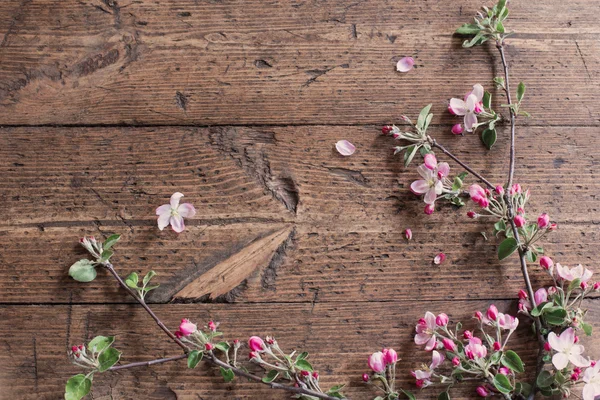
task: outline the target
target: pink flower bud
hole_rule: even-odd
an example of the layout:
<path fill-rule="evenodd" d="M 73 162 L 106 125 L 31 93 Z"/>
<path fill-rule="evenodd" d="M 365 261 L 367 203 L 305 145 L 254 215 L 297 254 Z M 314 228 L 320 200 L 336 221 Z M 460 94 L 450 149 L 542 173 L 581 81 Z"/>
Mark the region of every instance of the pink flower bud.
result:
<path fill-rule="evenodd" d="M 303 370 L 302 372 L 301 370 L 301 375 L 304 377 L 308 377 L 310 374 L 310 372 L 305 370 Z"/>
<path fill-rule="evenodd" d="M 506 367 L 500 367 L 498 370 L 499 373 L 505 375 L 510 375 L 511 373 L 510 369 L 509 369 Z"/>
<path fill-rule="evenodd" d="M 578 343 L 580 341 L 579 336 L 575 335 L 574 338 L 574 343 Z"/>
<path fill-rule="evenodd" d="M 474 211 L 468 211 L 467 214 L 468 217 L 472 219 L 474 219 L 478 217 L 478 213 L 477 215 Z"/>
<path fill-rule="evenodd" d="M 393 130 L 393 127 L 388 125 L 387 126 L 383 126 L 381 130 L 382 130 L 382 134 L 387 135 Z"/>
<path fill-rule="evenodd" d="M 482 197 L 478 202 L 479 206 L 485 209 L 486 208 L 488 208 L 489 204 L 489 199 L 486 197 Z"/>
<path fill-rule="evenodd" d="M 522 289 L 520 289 L 518 295 L 519 299 L 527 299 L 528 297 L 528 295 L 526 291 Z"/>
<path fill-rule="evenodd" d="M 434 205 L 432 204 L 427 204 L 425 207 L 424 212 L 426 215 L 430 215 L 434 213 Z"/>
<path fill-rule="evenodd" d="M 556 223 L 552 223 L 552 225 L 551 223 L 547 229 L 550 231 L 555 231 L 557 229 L 557 225 Z"/>
<path fill-rule="evenodd" d="M 233 340 L 233 344 L 236 345 L 240 344 L 239 343 L 239 341 L 240 340 L 237 339 Z"/>
<path fill-rule="evenodd" d="M 518 207 L 520 208 L 517 208 L 517 214 L 521 214 L 521 215 L 525 213 L 525 211 L 522 207 Z"/>
<path fill-rule="evenodd" d="M 384 354 L 384 362 L 387 364 L 393 364 L 397 362 L 398 358 L 397 354 L 395 350 L 391 348 L 387 349 L 385 349 L 381 352 Z"/>
<path fill-rule="evenodd" d="M 392 137 L 395 139 L 397 139 L 402 135 L 398 132 L 394 132 L 392 135 Z"/>
<path fill-rule="evenodd" d="M 188 319 L 182 319 L 179 328 L 179 332 L 180 332 L 182 336 L 188 336 L 197 331 L 197 326 L 189 321 Z"/>
<path fill-rule="evenodd" d="M 451 339 L 445 338 L 442 341 L 443 344 L 445 349 L 449 351 L 456 352 L 457 348 L 456 344 Z"/>
<path fill-rule="evenodd" d="M 540 266 L 546 270 L 547 270 L 552 267 L 553 267 L 554 263 L 552 259 L 550 257 L 546 256 L 542 256 L 540 259 Z"/>
<path fill-rule="evenodd" d="M 596 282 L 595 284 L 594 282 L 593 290 L 596 291 L 600 291 L 600 282 Z"/>
<path fill-rule="evenodd" d="M 544 288 L 539 288 L 534 294 L 534 298 L 537 306 L 538 305 L 539 305 L 546 302 L 548 298 L 548 293 L 546 289 Z"/>
<path fill-rule="evenodd" d="M 471 331 L 467 330 L 466 329 L 463 333 L 463 335 L 464 339 L 468 339 L 466 340 L 473 338 L 473 335 Z"/>
<path fill-rule="evenodd" d="M 210 351 L 214 348 L 213 344 L 209 343 L 206 343 L 205 345 L 205 349 L 208 351 Z"/>
<path fill-rule="evenodd" d="M 504 193 L 504 189 L 501 185 L 497 185 L 495 188 L 495 192 L 500 195 L 503 195 Z"/>
<path fill-rule="evenodd" d="M 482 313 L 480 311 L 476 311 L 474 315 L 474 319 L 475 318 L 480 321 L 482 321 L 483 317 Z"/>
<path fill-rule="evenodd" d="M 464 132 L 464 128 L 463 128 L 462 124 L 456 124 L 451 128 L 451 132 L 455 135 L 460 135 Z"/>
<path fill-rule="evenodd" d="M 409 228 L 407 228 L 404 233 L 404 235 L 406 239 L 407 240 L 411 240 L 413 236 L 412 234 L 412 230 Z"/>
<path fill-rule="evenodd" d="M 548 292 L 548 296 L 553 296 L 557 294 L 558 290 L 556 287 L 552 286 L 553 287 L 549 287 L 547 291 Z"/>
<path fill-rule="evenodd" d="M 433 263 L 437 265 L 438 265 L 444 262 L 446 258 L 445 254 L 443 253 L 439 253 L 438 255 L 434 257 Z"/>
<path fill-rule="evenodd" d="M 479 386 L 478 388 L 477 386 L 476 393 L 481 397 L 487 397 L 489 394 L 488 390 L 483 386 Z"/>
<path fill-rule="evenodd" d="M 520 215 L 516 215 L 513 219 L 515 226 L 519 228 L 524 226 L 526 223 L 526 222 L 525 218 Z"/>
<path fill-rule="evenodd" d="M 552 349 L 551 344 L 550 346 L 549 342 L 545 342 L 544 345 L 544 350 L 548 352 L 550 352 Z"/>
<path fill-rule="evenodd" d="M 487 311 L 487 315 L 488 319 L 493 320 L 491 321 L 496 321 L 498 317 L 498 311 L 496 306 L 492 304 L 488 309 Z"/>
<path fill-rule="evenodd" d="M 215 332 L 216 330 L 216 325 L 213 321 L 209 321 L 208 326 L 211 331 Z"/>
<path fill-rule="evenodd" d="M 574 373 L 581 374 L 582 372 L 581 368 L 577 367 L 576 366 L 573 370 Z"/>
<path fill-rule="evenodd" d="M 273 345 L 275 343 L 275 339 L 273 337 L 269 336 L 268 335 L 265 339 L 265 340 L 269 345 Z"/>
<path fill-rule="evenodd" d="M 260 337 L 256 336 L 251 336 L 253 337 L 250 337 L 248 342 L 249 348 L 253 351 L 257 351 L 259 352 L 264 350 L 265 344 L 263 340 Z"/>
<path fill-rule="evenodd" d="M 436 324 L 441 327 L 447 325 L 449 321 L 449 319 L 448 315 L 444 313 L 440 313 L 436 318 Z"/>
<path fill-rule="evenodd" d="M 418 387 L 416 388 L 420 388 L 420 389 L 424 387 L 425 385 L 424 380 L 416 380 L 415 385 Z"/>
<path fill-rule="evenodd" d="M 517 194 L 518 194 L 522 193 L 522 189 L 520 184 L 514 184 L 511 188 L 509 193 L 512 195 Z"/>
<path fill-rule="evenodd" d="M 74 353 L 78 352 L 78 347 L 76 346 L 72 346 L 71 349 L 72 352 Z"/>
<path fill-rule="evenodd" d="M 495 351 L 499 351 L 501 348 L 501 344 L 497 341 L 493 343 L 493 348 Z"/>
<path fill-rule="evenodd" d="M 548 227 L 549 223 L 549 215 L 546 213 L 542 213 L 538 218 L 537 222 L 538 224 L 538 228 L 541 229 Z"/>
<path fill-rule="evenodd" d="M 182 335 L 181 331 L 178 330 L 174 332 L 174 335 L 177 337 L 175 338 L 179 338 L 183 337 L 183 333 Z"/>
<path fill-rule="evenodd" d="M 369 356 L 368 363 L 368 365 L 374 372 L 379 373 L 385 371 L 386 366 L 383 353 L 381 352 L 376 352 Z"/>
<path fill-rule="evenodd" d="M 369 375 L 367 373 L 363 373 L 362 375 L 362 379 L 364 382 L 368 382 L 369 380 Z"/>
<path fill-rule="evenodd" d="M 437 166 L 437 160 L 434 154 L 433 153 L 429 153 L 424 156 L 424 165 L 429 169 L 434 171 Z"/>
<path fill-rule="evenodd" d="M 597 362 L 598 361 L 593 360 L 591 362 L 590 360 L 590 365 L 592 368 L 596 366 Z"/>
<path fill-rule="evenodd" d="M 580 285 L 581 289 L 585 291 L 588 287 L 588 283 L 586 282 L 581 282 Z"/>
<path fill-rule="evenodd" d="M 460 364 L 460 359 L 458 357 L 454 357 L 452 360 L 452 364 L 455 366 L 461 365 Z"/>
<path fill-rule="evenodd" d="M 314 371 L 312 374 L 313 378 L 317 380 L 319 379 L 319 375 L 317 371 Z"/>
<path fill-rule="evenodd" d="M 572 376 L 570 377 L 572 381 L 577 381 L 579 378 L 579 374 L 578 374 L 574 372 L 570 375 Z"/>
<path fill-rule="evenodd" d="M 250 360 L 254 359 L 258 359 L 259 357 L 258 353 L 253 351 L 252 351 L 250 352 L 249 353 L 249 358 Z"/>
<path fill-rule="evenodd" d="M 480 102 L 475 105 L 474 112 L 478 114 L 482 112 L 484 108 L 483 109 L 483 104 L 484 103 Z"/>

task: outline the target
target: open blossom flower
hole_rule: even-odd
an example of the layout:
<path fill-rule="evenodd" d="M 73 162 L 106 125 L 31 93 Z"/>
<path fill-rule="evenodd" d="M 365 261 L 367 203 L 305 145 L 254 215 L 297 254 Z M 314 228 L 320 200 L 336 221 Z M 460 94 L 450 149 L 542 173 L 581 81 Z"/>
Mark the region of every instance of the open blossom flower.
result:
<path fill-rule="evenodd" d="M 466 357 L 470 359 L 482 358 L 486 357 L 487 353 L 487 349 L 482 343 L 481 339 L 476 337 L 472 337 L 474 338 L 469 339 L 469 343 L 464 348 Z"/>
<path fill-rule="evenodd" d="M 507 314 L 501 313 L 500 314 L 499 312 L 497 321 L 498 325 L 500 328 L 512 331 L 516 330 L 519 324 L 519 320 L 515 317 Z"/>
<path fill-rule="evenodd" d="M 587 283 L 593 275 L 592 271 L 584 267 L 580 264 L 570 270 L 567 266 L 563 267 L 560 263 L 556 263 L 556 273 L 559 278 L 569 281 L 572 281 L 579 278 L 582 283 L 584 282 Z"/>
<path fill-rule="evenodd" d="M 487 208 L 489 205 L 489 200 L 487 197 L 486 191 L 480 186 L 476 184 L 474 184 L 469 187 L 469 193 L 472 200 L 477 203 L 483 208 Z"/>
<path fill-rule="evenodd" d="M 584 346 L 576 344 L 574 328 L 569 327 L 558 336 L 556 333 L 552 332 L 548 335 L 548 342 L 551 348 L 557 352 L 552 358 L 553 365 L 559 370 L 566 368 L 569 362 L 578 367 L 586 367 L 590 364 L 589 360 L 580 355 L 584 352 Z"/>
<path fill-rule="evenodd" d="M 385 371 L 386 365 L 384 354 L 381 352 L 375 352 L 369 356 L 368 362 L 368 366 L 375 372 L 377 373 L 381 373 Z"/>
<path fill-rule="evenodd" d="M 175 232 L 180 233 L 184 231 L 185 227 L 183 218 L 192 218 L 196 213 L 195 207 L 189 203 L 180 204 L 180 200 L 184 195 L 179 192 L 175 192 L 170 199 L 170 204 L 166 204 L 159 206 L 156 210 L 156 214 L 158 217 L 158 226 L 161 231 L 170 224 L 172 228 Z"/>
<path fill-rule="evenodd" d="M 450 101 L 449 110 L 453 115 L 464 116 L 464 124 L 467 131 L 472 132 L 476 126 L 478 121 L 477 118 L 477 114 L 483 110 L 482 102 L 484 94 L 484 90 L 481 84 L 475 84 L 471 92 L 466 95 L 464 100 L 453 98 Z"/>
<path fill-rule="evenodd" d="M 435 315 L 428 311 L 426 313 L 424 318 L 420 319 L 416 326 L 416 330 L 417 334 L 414 340 L 417 345 L 421 345 L 425 344 L 425 350 L 430 351 L 434 349 L 436 345 L 436 341 L 435 332 L 437 328 L 436 319 Z"/>
<path fill-rule="evenodd" d="M 417 385 L 421 388 L 426 387 L 432 384 L 431 378 L 436 368 L 442 364 L 445 359 L 444 355 L 435 350 L 432 353 L 432 362 L 428 368 L 424 366 L 424 370 L 414 370 L 413 375 L 417 380 Z"/>
<path fill-rule="evenodd" d="M 418 173 L 423 179 L 415 181 L 411 185 L 411 190 L 416 194 L 420 195 L 425 194 L 424 202 L 431 205 L 435 203 L 437 196 L 441 195 L 443 191 L 443 178 L 448 176 L 449 172 L 449 165 L 445 163 L 436 164 L 435 169 L 431 169 L 425 164 L 420 165 L 417 169 Z M 432 161 L 430 161 L 431 166 Z"/>
<path fill-rule="evenodd" d="M 585 383 L 583 390 L 583 400 L 593 400 L 600 396 L 600 361 L 597 361 L 594 366 L 586 369 L 583 375 L 582 379 Z"/>

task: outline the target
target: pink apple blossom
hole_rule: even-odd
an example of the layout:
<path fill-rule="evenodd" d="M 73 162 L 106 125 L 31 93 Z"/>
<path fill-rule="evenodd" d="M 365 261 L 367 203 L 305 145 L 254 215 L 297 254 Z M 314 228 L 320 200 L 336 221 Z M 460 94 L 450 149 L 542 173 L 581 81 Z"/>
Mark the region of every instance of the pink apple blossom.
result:
<path fill-rule="evenodd" d="M 369 356 L 368 362 L 368 366 L 376 373 L 381 373 L 385 371 L 386 365 L 384 358 L 384 356 L 382 352 L 375 352 Z"/>
<path fill-rule="evenodd" d="M 417 381 L 417 385 L 421 388 L 426 387 L 432 384 L 431 378 L 436 368 L 440 366 L 445 360 L 445 356 L 437 351 L 435 349 L 432 353 L 432 361 L 430 365 L 423 370 L 417 370 L 413 371 L 413 375 Z"/>
<path fill-rule="evenodd" d="M 509 192 L 510 195 L 518 194 L 522 193 L 522 189 L 520 184 L 513 184 Z"/>
<path fill-rule="evenodd" d="M 217 328 L 217 325 L 214 323 L 215 322 L 211 320 L 210 322 L 209 320 L 208 327 L 211 331 L 215 332 Z"/>
<path fill-rule="evenodd" d="M 182 319 L 179 328 L 178 332 L 180 332 L 182 336 L 189 336 L 193 333 L 197 331 L 197 326 L 191 322 L 187 319 Z"/>
<path fill-rule="evenodd" d="M 444 313 L 440 313 L 436 318 L 436 324 L 441 327 L 447 325 L 449 321 L 449 319 L 448 315 Z"/>
<path fill-rule="evenodd" d="M 251 338 L 250 336 L 248 343 L 249 347 L 252 351 L 257 352 L 263 351 L 265 347 L 265 343 L 264 342 L 260 337 L 256 336 L 252 336 Z"/>
<path fill-rule="evenodd" d="M 498 317 L 497 320 L 498 326 L 502 329 L 513 331 L 517 328 L 519 324 L 519 320 L 515 317 L 508 314 L 500 313 L 498 313 Z"/>
<path fill-rule="evenodd" d="M 496 321 L 498 317 L 498 311 L 497 307 L 493 304 L 489 306 L 489 307 L 486 314 L 488 319 L 493 320 L 491 321 Z"/>
<path fill-rule="evenodd" d="M 450 100 L 449 109 L 452 114 L 460 116 L 464 116 L 464 124 L 467 131 L 471 132 L 475 129 L 478 122 L 476 114 L 482 111 L 481 103 L 484 95 L 484 88 L 479 84 L 475 84 L 471 92 L 467 94 L 464 100 L 453 98 Z"/>
<path fill-rule="evenodd" d="M 457 350 L 457 346 L 454 341 L 448 338 L 444 338 L 442 341 L 442 343 L 445 349 L 449 351 L 456 352 Z"/>
<path fill-rule="evenodd" d="M 362 375 L 362 379 L 364 382 L 368 382 L 369 380 L 369 375 L 367 373 L 363 373 Z"/>
<path fill-rule="evenodd" d="M 522 289 L 520 289 L 518 295 L 519 299 L 527 299 L 528 297 L 528 295 L 526 291 Z"/>
<path fill-rule="evenodd" d="M 433 170 L 437 167 L 437 160 L 434 154 L 432 153 L 427 153 L 424 157 L 424 164 L 428 169 Z"/>
<path fill-rule="evenodd" d="M 526 221 L 524 217 L 520 215 L 516 215 L 513 219 L 513 221 L 516 227 L 518 228 L 523 227 L 526 223 Z"/>
<path fill-rule="evenodd" d="M 382 352 L 384 356 L 384 360 L 386 364 L 393 364 L 397 362 L 398 358 L 397 353 L 394 349 L 390 348 L 386 348 L 382 350 Z"/>
<path fill-rule="evenodd" d="M 541 267 L 547 270 L 553 267 L 554 263 L 552 259 L 550 257 L 546 256 L 542 256 L 540 259 L 540 263 L 539 261 Z"/>
<path fill-rule="evenodd" d="M 548 293 L 546 289 L 544 288 L 540 288 L 534 293 L 534 297 L 536 305 L 539 305 L 548 301 Z"/>
<path fill-rule="evenodd" d="M 497 185 L 495 188 L 495 192 L 500 195 L 503 195 L 504 193 L 504 189 L 501 185 Z"/>
<path fill-rule="evenodd" d="M 449 172 L 449 165 L 446 163 L 441 163 L 432 170 L 424 164 L 420 165 L 416 170 L 423 179 L 415 181 L 411 184 L 411 189 L 415 194 L 420 195 L 425 194 L 424 200 L 428 205 L 433 205 L 438 196 L 442 194 L 443 190 L 443 177 L 447 176 Z"/>
<path fill-rule="evenodd" d="M 496 341 L 496 342 L 493 343 L 493 346 L 492 346 L 495 351 L 499 351 L 501 348 L 502 347 L 500 343 Z"/>
<path fill-rule="evenodd" d="M 573 328 L 569 327 L 558 336 L 556 333 L 552 332 L 548 335 L 548 342 L 553 350 L 557 351 L 552 358 L 552 362 L 556 369 L 561 370 L 567 367 L 569 362 L 578 367 L 586 367 L 590 364 L 589 360 L 585 358 L 581 355 L 585 348 L 581 345 L 575 344 L 575 334 Z"/>
<path fill-rule="evenodd" d="M 592 277 L 593 273 L 592 271 L 584 267 L 580 264 L 570 270 L 567 266 L 563 267 L 560 263 L 556 263 L 556 273 L 559 278 L 569 281 L 574 281 L 572 280 L 578 279 L 582 282 L 587 282 Z"/>
<path fill-rule="evenodd" d="M 474 338 L 469 339 L 469 343 L 464 348 L 466 357 L 472 360 L 473 359 L 477 359 L 486 357 L 487 353 L 487 349 L 482 343 L 481 339 L 476 337 L 472 337 Z"/>
<path fill-rule="evenodd" d="M 434 205 L 432 204 L 427 204 L 424 209 L 424 213 L 427 215 L 430 215 L 434 213 L 435 209 Z"/>
<path fill-rule="evenodd" d="M 456 124 L 451 128 L 451 132 L 455 135 L 461 135 L 464 131 L 463 125 L 461 124 Z"/>
<path fill-rule="evenodd" d="M 477 203 L 483 208 L 487 208 L 489 205 L 489 200 L 485 191 L 482 187 L 476 184 L 474 184 L 469 187 L 469 193 L 472 200 Z"/>
<path fill-rule="evenodd" d="M 547 228 L 549 225 L 549 215 L 546 213 L 544 213 L 540 215 L 537 220 L 538 228 L 541 229 Z"/>
<path fill-rule="evenodd" d="M 434 349 L 436 345 L 436 341 L 435 332 L 437 329 L 436 318 L 434 314 L 428 311 L 426 313 L 424 318 L 420 319 L 416 327 L 416 331 L 417 333 L 414 339 L 415 344 L 420 345 L 425 344 L 425 350 L 430 351 Z"/>
<path fill-rule="evenodd" d="M 178 233 L 184 232 L 185 227 L 184 222 L 184 218 L 192 218 L 196 213 L 195 207 L 189 203 L 180 204 L 180 200 L 184 195 L 179 192 L 175 192 L 170 199 L 170 204 L 166 204 L 159 206 L 156 210 L 156 214 L 158 217 L 158 227 L 161 231 L 170 224 L 173 230 Z"/>
<path fill-rule="evenodd" d="M 583 400 L 594 400 L 600 396 L 600 362 L 596 362 L 592 367 L 587 368 L 583 374 L 583 378 L 582 379 L 585 384 L 583 390 Z"/>
<path fill-rule="evenodd" d="M 353 144 L 346 140 L 341 140 L 337 142 L 336 142 L 335 146 L 337 151 L 343 156 L 350 156 L 355 153 L 356 148 Z"/>

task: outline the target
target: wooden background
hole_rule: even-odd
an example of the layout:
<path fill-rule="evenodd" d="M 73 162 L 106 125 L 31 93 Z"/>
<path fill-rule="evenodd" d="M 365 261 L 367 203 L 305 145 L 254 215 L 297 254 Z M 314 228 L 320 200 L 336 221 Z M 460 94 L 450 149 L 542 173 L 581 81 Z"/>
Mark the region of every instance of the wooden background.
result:
<path fill-rule="evenodd" d="M 462 95 L 477 81 L 489 88 L 499 64 L 493 46 L 464 50 L 451 32 L 475 13 L 482 1 L 404 0 L 272 0 L 4 0 L 0 2 L 0 239 L 0 399 L 59 399 L 68 377 L 79 371 L 67 361 L 66 349 L 100 334 L 115 334 L 125 363 L 178 354 L 178 350 L 103 271 L 92 284 L 80 284 L 66 277 L 69 265 L 84 255 L 76 240 L 83 235 L 124 234 L 114 259 L 119 272 L 156 270 L 163 287 L 150 298 L 158 315 L 174 330 L 180 318 L 220 321 L 229 340 L 256 334 L 276 336 L 284 348 L 309 350 L 326 386 L 345 382 L 349 398 L 366 399 L 375 394 L 359 382 L 369 353 L 390 345 L 399 350 L 403 386 L 415 390 L 409 371 L 430 357 L 411 342 L 415 323 L 425 311 L 447 312 L 453 321 L 468 320 L 473 311 L 495 302 L 501 310 L 515 311 L 515 298 L 522 281 L 516 259 L 496 261 L 497 241 L 480 235 L 490 228 L 445 205 L 429 218 L 422 214 L 423 203 L 407 190 L 417 175 L 392 156 L 392 140 L 378 135 L 381 124 L 398 122 L 400 114 L 416 115 L 422 106 L 433 102 L 434 122 L 429 132 L 494 182 L 502 183 L 506 172 L 508 130 L 501 128 L 493 154 L 485 150 L 476 135 L 453 137 L 448 128 L 457 121 L 446 112 L 448 98 Z M 516 179 L 532 191 L 531 213 L 548 212 L 560 227 L 546 248 L 562 264 L 597 267 L 600 217 L 599 199 L 600 53 L 599 0 L 512 1 L 508 27 L 517 32 L 509 41 L 507 51 L 514 78 L 527 83 L 525 108 L 534 118 L 519 121 Z M 93 399 L 284 399 L 286 394 L 241 381 L 224 385 L 217 371 L 204 367 L 191 371 L 182 363 L 98 375 L 94 382 Z M 157 230 L 153 211 L 178 190 L 199 210 L 182 235 Z M 534 352 L 524 323 L 513 343 L 532 369 Z M 332 147 L 340 139 L 349 139 L 359 149 L 352 157 L 342 158 Z M 406 75 L 394 72 L 395 61 L 408 54 L 416 59 L 416 68 Z M 600 330 L 600 303 L 591 299 L 589 320 Z M 449 256 L 444 265 L 432 266 L 432 257 L 442 250 Z M 599 358 L 600 340 L 587 341 L 591 356 Z M 474 398 L 472 388 L 452 391 L 455 398 Z M 536 287 L 548 281 L 534 266 L 532 274 Z M 415 239 L 407 244 L 400 233 L 410 226 Z M 433 398 L 434 391 L 426 390 L 418 397 Z"/>

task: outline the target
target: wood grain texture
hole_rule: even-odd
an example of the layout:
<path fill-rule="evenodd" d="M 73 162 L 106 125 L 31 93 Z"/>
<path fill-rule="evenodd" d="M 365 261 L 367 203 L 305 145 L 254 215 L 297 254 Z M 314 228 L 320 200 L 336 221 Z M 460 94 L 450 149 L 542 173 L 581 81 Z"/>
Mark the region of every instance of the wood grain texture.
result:
<path fill-rule="evenodd" d="M 182 317 L 188 317 L 200 323 L 213 319 L 220 322 L 227 339 L 246 338 L 257 333 L 274 335 L 285 350 L 302 349 L 310 352 L 311 363 L 319 370 L 323 387 L 345 382 L 348 386 L 344 392 L 354 400 L 374 397 L 374 392 L 362 383 L 360 375 L 367 370 L 367 357 L 373 351 L 390 346 L 396 348 L 401 359 L 399 379 L 403 387 L 416 391 L 409 371 L 430 362 L 430 353 L 418 349 L 413 342 L 414 324 L 427 311 L 449 313 L 452 324 L 463 320 L 466 329 L 476 327 L 471 317 L 474 310 L 487 308 L 489 301 L 394 302 L 385 303 L 305 304 L 237 305 L 200 304 L 155 306 L 155 312 L 173 329 Z M 68 346 L 86 341 L 98 334 L 117 335 L 116 347 L 124 351 L 122 363 L 141 361 L 180 354 L 177 346 L 164 340 L 163 335 L 138 305 L 95 305 L 91 306 L 24 306 L 0 307 L 1 362 L 0 377 L 0 399 L 56 399 L 60 397 L 67 377 L 79 371 L 65 358 Z M 184 362 L 95 375 L 93 399 L 199 399 L 284 399 L 285 394 L 239 380 L 225 385 L 218 371 L 203 366 L 193 370 L 187 369 Z M 531 371 L 537 347 L 527 345 L 528 330 L 524 322 L 512 338 L 513 347 L 524 359 L 527 371 Z M 450 392 L 457 399 L 474 399 L 474 387 L 459 385 Z M 597 336 L 591 340 L 583 339 L 590 354 L 597 357 L 600 342 Z M 496 303 L 501 311 L 514 311 L 514 302 L 501 301 Z M 597 300 L 585 303 L 592 315 L 598 315 L 600 308 Z M 419 393 L 419 398 L 435 398 L 435 389 L 429 389 Z M 590 318 L 595 330 L 600 329 L 599 319 Z M 246 357 L 247 349 L 241 349 L 241 359 Z M 18 333 L 13 328 L 16 324 L 20 327 Z"/>
<path fill-rule="evenodd" d="M 477 81 L 489 85 L 499 71 L 490 69 L 490 60 L 495 57 L 493 48 L 460 49 L 461 39 L 452 37 L 454 30 L 473 16 L 482 3 L 478 0 L 449 4 L 443 1 L 403 1 L 383 0 L 348 2 L 342 0 L 293 2 L 252 0 L 220 2 L 189 0 L 161 3 L 149 1 L 53 0 L 6 0 L 0 6 L 0 15 L 8 16 L 0 23 L 0 32 L 5 32 L 0 47 L 0 124 L 179 124 L 361 124 L 389 122 L 401 113 L 414 113 L 429 101 L 442 108 L 450 97 L 462 96 Z M 508 52 L 515 79 L 528 83 L 526 107 L 536 118 L 528 122 L 537 125 L 600 125 L 600 114 L 594 103 L 600 92 L 600 65 L 597 22 L 593 16 L 600 10 L 599 0 L 520 2 L 511 5 L 510 29 L 519 33 L 509 40 Z M 406 55 L 416 56 L 417 69 L 405 75 L 394 72 L 395 61 Z M 449 115 L 439 113 L 434 122 L 449 122 Z M 563 114 L 568 109 L 568 122 Z"/>

